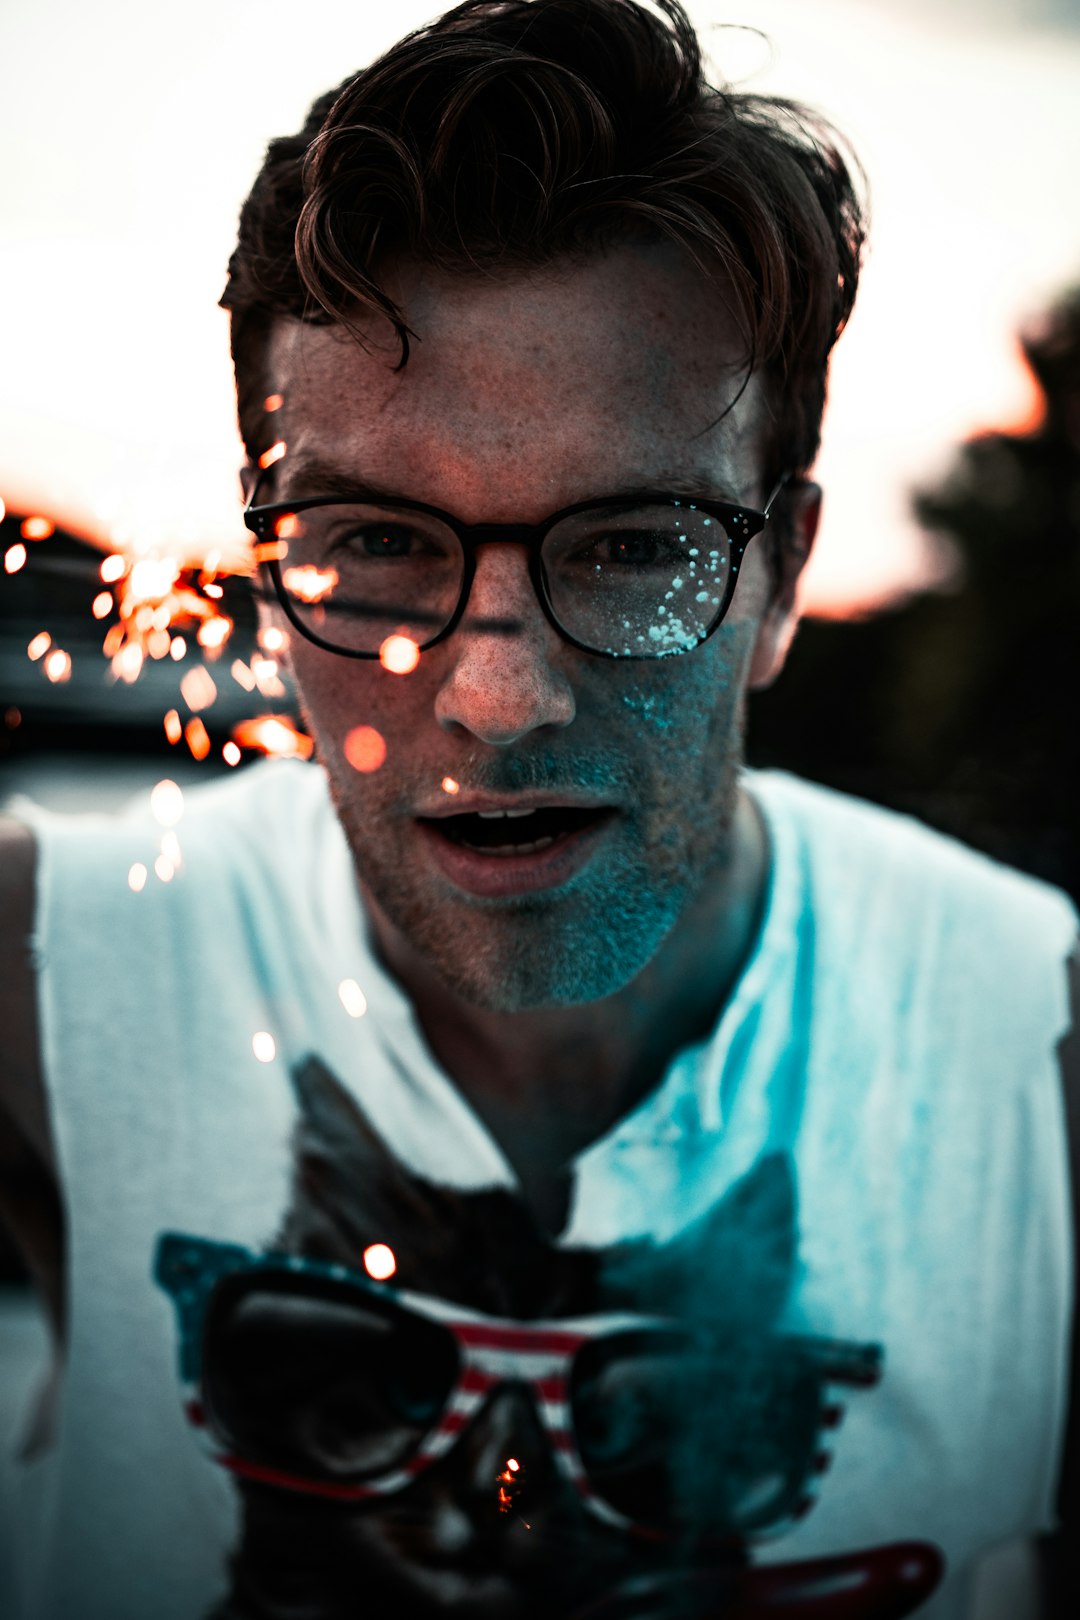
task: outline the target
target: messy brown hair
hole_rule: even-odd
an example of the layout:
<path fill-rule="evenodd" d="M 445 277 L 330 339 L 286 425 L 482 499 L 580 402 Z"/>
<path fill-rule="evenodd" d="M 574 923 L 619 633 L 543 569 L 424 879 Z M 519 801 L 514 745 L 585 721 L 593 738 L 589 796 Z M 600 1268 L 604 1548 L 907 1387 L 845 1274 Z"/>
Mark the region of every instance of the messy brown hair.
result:
<path fill-rule="evenodd" d="M 266 370 L 270 325 L 279 314 L 355 329 L 358 319 L 380 311 L 395 329 L 404 366 L 412 334 L 405 313 L 380 284 L 380 269 L 401 256 L 467 275 L 530 268 L 632 239 L 675 241 L 705 273 L 723 276 L 745 339 L 747 366 L 763 369 L 772 415 L 763 471 L 766 480 L 808 469 L 818 450 L 829 354 L 852 309 L 864 236 L 856 166 L 832 126 L 797 103 L 709 85 L 694 28 L 678 0 L 656 0 L 655 12 L 632 0 L 466 0 L 315 101 L 299 133 L 273 141 L 244 208 L 222 305 L 229 310 L 241 432 L 253 462 L 275 436 L 262 404 L 274 385 Z"/>

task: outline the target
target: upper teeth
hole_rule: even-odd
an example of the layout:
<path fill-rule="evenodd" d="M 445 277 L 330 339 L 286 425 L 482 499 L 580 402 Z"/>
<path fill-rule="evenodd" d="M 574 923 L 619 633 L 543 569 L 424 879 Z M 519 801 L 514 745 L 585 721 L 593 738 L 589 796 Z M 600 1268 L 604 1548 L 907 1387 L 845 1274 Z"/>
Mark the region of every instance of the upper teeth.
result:
<path fill-rule="evenodd" d="M 521 808 L 519 809 L 500 809 L 477 813 L 482 819 L 519 818 L 534 814 L 533 808 Z"/>

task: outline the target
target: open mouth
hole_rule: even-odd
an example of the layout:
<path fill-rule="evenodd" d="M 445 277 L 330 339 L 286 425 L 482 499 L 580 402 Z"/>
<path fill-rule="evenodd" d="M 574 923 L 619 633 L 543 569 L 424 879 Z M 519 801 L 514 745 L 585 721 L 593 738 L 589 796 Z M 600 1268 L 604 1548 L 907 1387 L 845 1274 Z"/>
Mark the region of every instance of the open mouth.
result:
<path fill-rule="evenodd" d="M 424 818 L 424 824 L 439 835 L 455 845 L 484 855 L 501 856 L 523 856 L 540 852 L 608 818 L 612 812 L 604 807 L 553 806 L 543 808 L 474 812 L 438 818 Z"/>

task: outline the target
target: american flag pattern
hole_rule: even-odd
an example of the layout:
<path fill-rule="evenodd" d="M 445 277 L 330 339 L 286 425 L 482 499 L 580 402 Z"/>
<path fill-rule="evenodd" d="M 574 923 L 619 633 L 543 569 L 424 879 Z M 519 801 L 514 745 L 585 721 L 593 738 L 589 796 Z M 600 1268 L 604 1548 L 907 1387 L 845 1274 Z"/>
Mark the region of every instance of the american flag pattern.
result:
<path fill-rule="evenodd" d="M 677 1319 L 623 1312 L 599 1313 L 576 1319 L 528 1323 L 492 1317 L 446 1301 L 379 1282 L 344 1266 L 292 1255 L 261 1254 L 241 1247 L 178 1233 L 164 1233 L 158 1241 L 153 1278 L 171 1297 L 178 1314 L 180 1374 L 186 1415 L 213 1461 L 242 1477 L 335 1500 L 360 1502 L 402 1491 L 456 1443 L 493 1391 L 507 1383 L 528 1387 L 558 1467 L 592 1513 L 610 1525 L 655 1539 L 657 1528 L 636 1523 L 594 1491 L 582 1461 L 574 1432 L 568 1384 L 574 1359 L 584 1344 L 626 1331 L 685 1332 L 687 1324 Z M 339 1482 L 287 1473 L 238 1454 L 216 1428 L 203 1396 L 202 1339 L 208 1303 L 217 1283 L 232 1272 L 249 1270 L 297 1273 L 355 1287 L 367 1298 L 385 1299 L 443 1327 L 455 1337 L 459 1352 L 458 1378 L 438 1418 L 405 1463 L 392 1470 L 360 1480 Z M 819 1363 L 825 1385 L 870 1385 L 881 1376 L 879 1347 L 826 1340 L 803 1340 Z M 821 1430 L 836 1428 L 843 1408 L 832 1398 L 822 1407 Z M 807 1491 L 784 1524 L 770 1527 L 775 1535 L 808 1509 L 814 1497 Z M 820 1449 L 812 1467 L 820 1475 L 828 1465 L 828 1451 Z"/>

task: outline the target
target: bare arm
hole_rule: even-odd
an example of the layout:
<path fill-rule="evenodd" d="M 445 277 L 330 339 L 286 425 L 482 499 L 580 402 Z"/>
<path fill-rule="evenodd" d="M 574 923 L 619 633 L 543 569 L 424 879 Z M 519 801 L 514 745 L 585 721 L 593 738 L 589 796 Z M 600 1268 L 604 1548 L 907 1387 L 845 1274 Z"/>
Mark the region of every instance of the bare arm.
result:
<path fill-rule="evenodd" d="M 1059 1532 L 1040 1545 L 1042 1572 L 1044 1620 L 1071 1620 L 1080 1613 L 1080 1334 L 1077 1330 L 1077 1305 L 1080 1301 L 1080 944 L 1068 964 L 1072 1023 L 1059 1048 L 1068 1137 L 1073 1213 L 1074 1251 L 1074 1315 L 1071 1357 L 1070 1391 L 1063 1463 L 1058 1498 Z"/>
<path fill-rule="evenodd" d="M 40 1057 L 35 976 L 29 945 L 34 915 L 35 843 L 29 829 L 10 819 L 0 818 L 0 1219 L 9 1228 L 42 1297 L 59 1344 L 64 1341 L 63 1290 L 64 1223 Z"/>

